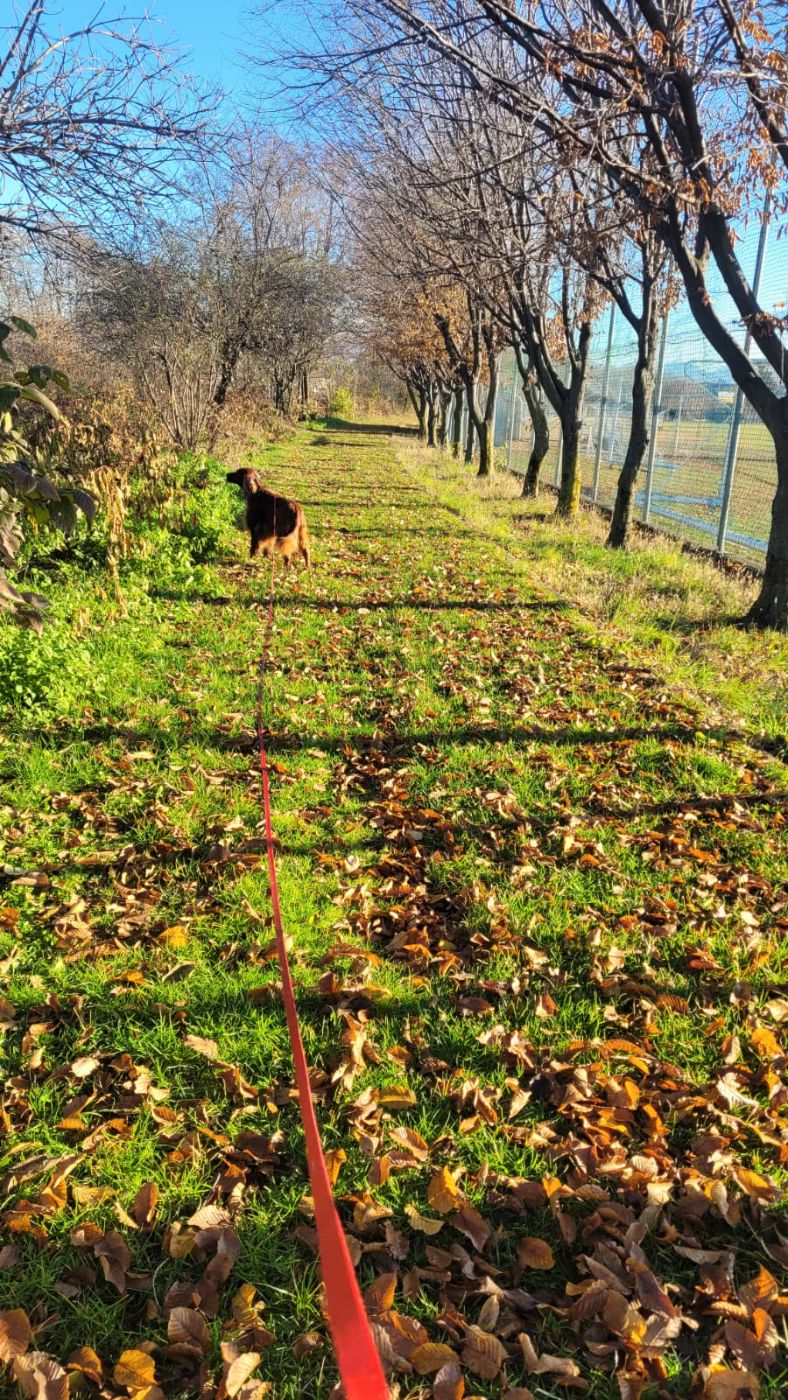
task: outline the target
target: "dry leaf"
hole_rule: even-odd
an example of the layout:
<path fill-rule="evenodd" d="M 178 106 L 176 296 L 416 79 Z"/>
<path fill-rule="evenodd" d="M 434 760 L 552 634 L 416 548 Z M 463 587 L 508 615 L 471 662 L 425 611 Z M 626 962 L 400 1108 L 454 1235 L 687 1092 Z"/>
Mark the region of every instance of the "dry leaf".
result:
<path fill-rule="evenodd" d="M 66 1371 L 52 1358 L 41 1352 L 31 1352 L 15 1358 L 13 1365 L 13 1373 L 26 1400 L 69 1400 L 69 1383 Z"/>
<path fill-rule="evenodd" d="M 414 1204 L 407 1204 L 404 1210 L 412 1229 L 430 1236 L 436 1235 L 443 1227 L 444 1221 L 422 1216 Z"/>
<path fill-rule="evenodd" d="M 458 1362 L 458 1357 L 451 1347 L 442 1343 L 426 1342 L 416 1347 L 409 1358 L 411 1364 L 419 1375 L 425 1375 L 440 1371 L 444 1367 Z"/>
<path fill-rule="evenodd" d="M 135 1349 L 130 1349 L 123 1352 L 115 1366 L 113 1376 L 115 1384 L 124 1387 L 132 1392 L 143 1390 L 155 1384 L 155 1359 L 146 1352 Z"/>
<path fill-rule="evenodd" d="M 519 1262 L 523 1267 L 537 1270 L 549 1270 L 554 1267 L 555 1261 L 552 1249 L 548 1243 L 536 1237 L 522 1237 L 517 1243 L 517 1257 Z"/>
<path fill-rule="evenodd" d="M 169 1313 L 167 1333 L 169 1342 L 187 1345 L 206 1355 L 210 1349 L 210 1335 L 204 1316 L 194 1309 L 186 1307 L 176 1307 Z"/>
<path fill-rule="evenodd" d="M 0 1311 L 0 1361 L 8 1362 L 26 1352 L 31 1340 L 31 1327 L 27 1313 L 22 1309 Z"/>
<path fill-rule="evenodd" d="M 193 1034 L 188 1034 L 182 1038 L 184 1045 L 213 1062 L 217 1061 L 219 1058 L 218 1048 L 215 1041 Z"/>
<path fill-rule="evenodd" d="M 442 1214 L 447 1214 L 457 1208 L 463 1202 L 463 1197 L 457 1186 L 453 1176 L 447 1167 L 443 1167 L 431 1179 L 428 1189 L 428 1201 L 431 1207 Z"/>
<path fill-rule="evenodd" d="M 433 1380 L 432 1393 L 433 1400 L 462 1400 L 465 1395 L 465 1384 L 459 1364 L 452 1362 L 443 1366 Z"/>
<path fill-rule="evenodd" d="M 389 1310 L 393 1304 L 397 1282 L 397 1276 L 394 1272 L 379 1275 L 365 1291 L 364 1300 L 368 1310 L 374 1312 L 381 1312 Z"/>
<path fill-rule="evenodd" d="M 154 1183 L 144 1183 L 138 1191 L 131 1208 L 131 1214 L 135 1222 L 142 1228 L 150 1228 L 155 1220 L 159 1196 L 159 1187 Z"/>

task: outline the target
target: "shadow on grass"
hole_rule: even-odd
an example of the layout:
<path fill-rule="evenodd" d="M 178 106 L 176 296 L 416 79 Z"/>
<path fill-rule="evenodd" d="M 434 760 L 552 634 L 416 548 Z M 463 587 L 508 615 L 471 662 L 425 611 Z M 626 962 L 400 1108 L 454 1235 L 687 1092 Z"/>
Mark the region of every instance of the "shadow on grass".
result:
<path fill-rule="evenodd" d="M 495 602 L 476 598 L 446 599 L 424 599 L 405 596 L 398 598 L 381 600 L 374 597 L 355 599 L 301 597 L 295 594 L 280 594 L 277 598 L 277 609 L 291 607 L 319 611 L 345 610 L 388 611 L 410 610 L 423 611 L 468 611 L 488 613 L 502 612 L 516 614 L 522 612 L 557 612 L 569 610 L 570 605 L 560 600 L 520 600 L 512 602 Z M 196 602 L 215 607 L 237 606 L 244 607 L 257 605 L 266 599 L 248 596 L 215 594 L 187 590 L 153 589 L 150 596 L 158 600 L 177 602 Z M 356 574 L 352 577 L 365 578 L 364 574 Z"/>
<path fill-rule="evenodd" d="M 327 429 L 356 433 L 361 435 L 382 436 L 401 436 L 413 438 L 418 438 L 418 431 L 416 427 L 387 424 L 372 424 L 358 423 L 338 418 L 328 417 L 324 420 Z"/>

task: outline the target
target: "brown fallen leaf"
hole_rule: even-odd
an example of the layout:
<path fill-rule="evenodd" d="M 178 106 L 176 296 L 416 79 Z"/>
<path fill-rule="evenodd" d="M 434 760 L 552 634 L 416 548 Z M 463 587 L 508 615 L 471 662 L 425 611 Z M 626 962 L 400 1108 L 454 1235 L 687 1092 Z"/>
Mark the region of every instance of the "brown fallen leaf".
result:
<path fill-rule="evenodd" d="M 431 1179 L 428 1189 L 428 1201 L 431 1207 L 441 1214 L 447 1214 L 458 1208 L 464 1199 L 451 1172 L 447 1167 L 442 1167 Z"/>
<path fill-rule="evenodd" d="M 554 1267 L 555 1261 L 552 1249 L 548 1243 L 536 1237 L 522 1237 L 517 1243 L 517 1257 L 519 1262 L 523 1267 L 537 1270 L 549 1270 Z"/>
<path fill-rule="evenodd" d="M 81 1347 L 72 1352 L 66 1360 L 66 1370 L 70 1372 L 77 1372 L 86 1376 L 95 1386 L 99 1387 L 103 1384 L 104 1376 L 103 1368 L 100 1358 L 90 1347 Z"/>
<path fill-rule="evenodd" d="M 69 1383 L 67 1373 L 53 1358 L 42 1352 L 29 1352 L 24 1355 L 16 1357 L 13 1364 L 13 1373 L 23 1395 L 28 1400 L 69 1400 Z"/>
<path fill-rule="evenodd" d="M 174 1307 L 169 1315 L 167 1329 L 168 1338 L 170 1342 L 188 1346 L 200 1353 L 207 1354 L 210 1349 L 210 1334 L 204 1316 L 194 1309 L 186 1307 Z"/>
<path fill-rule="evenodd" d="M 309 1331 L 299 1335 L 293 1345 L 293 1353 L 296 1359 L 299 1360 L 306 1356 L 323 1347 L 325 1343 L 325 1339 L 322 1334 L 316 1331 Z"/>
<path fill-rule="evenodd" d="M 750 1372 L 736 1371 L 721 1366 L 709 1368 L 702 1394 L 704 1400 L 756 1400 L 760 1392 L 758 1376 Z"/>
<path fill-rule="evenodd" d="M 158 940 L 166 946 L 170 948 L 177 948 L 185 946 L 189 940 L 189 935 L 187 929 L 182 925 L 175 925 L 164 929 L 159 933 Z"/>
<path fill-rule="evenodd" d="M 366 1290 L 364 1296 L 365 1305 L 370 1312 L 386 1312 L 393 1306 L 397 1283 L 397 1275 L 393 1273 L 385 1273 L 376 1278 Z"/>
<path fill-rule="evenodd" d="M 404 1212 L 407 1217 L 412 1229 L 430 1236 L 436 1235 L 443 1227 L 444 1221 L 422 1216 L 414 1204 L 409 1204 L 404 1207 Z"/>
<path fill-rule="evenodd" d="M 465 1384 L 459 1364 L 452 1362 L 442 1367 L 434 1379 L 432 1389 L 433 1400 L 462 1400 L 465 1395 Z"/>
<path fill-rule="evenodd" d="M 224 1384 L 229 1400 L 234 1400 L 260 1362 L 260 1354 L 255 1352 L 240 1353 L 231 1360 L 224 1377 Z M 224 1356 L 225 1344 L 222 1349 Z"/>
<path fill-rule="evenodd" d="M 159 1187 L 154 1183 L 150 1182 L 144 1184 L 139 1188 L 131 1208 L 131 1214 L 134 1220 L 141 1228 L 148 1229 L 152 1227 L 156 1216 L 159 1197 Z"/>
<path fill-rule="evenodd" d="M 191 1034 L 187 1034 L 183 1039 L 183 1044 L 189 1048 L 213 1062 L 218 1061 L 219 1057 L 218 1047 L 214 1040 Z"/>
<path fill-rule="evenodd" d="M 325 1154 L 325 1160 L 329 1178 L 332 1187 L 336 1186 L 337 1181 L 341 1170 L 347 1159 L 346 1152 L 341 1148 L 329 1149 Z"/>
<path fill-rule="evenodd" d="M 97 1058 L 88 1056 L 77 1059 L 72 1063 L 70 1067 L 72 1075 L 78 1079 L 86 1078 L 93 1074 L 100 1066 L 100 1062 Z"/>
<path fill-rule="evenodd" d="M 506 1350 L 498 1338 L 476 1326 L 471 1326 L 467 1329 L 461 1358 L 464 1365 L 475 1374 L 486 1380 L 494 1380 L 509 1357 Z"/>
<path fill-rule="evenodd" d="M 416 1347 L 409 1358 L 411 1364 L 419 1375 L 425 1375 L 440 1371 L 444 1367 L 458 1363 L 458 1356 L 451 1347 L 443 1343 L 427 1342 Z"/>
<path fill-rule="evenodd" d="M 0 1311 L 0 1361 L 8 1362 L 26 1352 L 31 1340 L 31 1327 L 27 1313 L 22 1309 Z"/>
<path fill-rule="evenodd" d="M 134 1395 L 135 1391 L 145 1390 L 156 1383 L 154 1358 L 146 1352 L 136 1349 L 128 1349 L 122 1353 L 115 1366 L 113 1376 L 115 1384 L 127 1389 Z"/>
<path fill-rule="evenodd" d="M 450 1225 L 468 1238 L 469 1238 L 476 1249 L 482 1252 L 490 1236 L 491 1227 L 474 1207 L 466 1202 L 450 1215 Z"/>

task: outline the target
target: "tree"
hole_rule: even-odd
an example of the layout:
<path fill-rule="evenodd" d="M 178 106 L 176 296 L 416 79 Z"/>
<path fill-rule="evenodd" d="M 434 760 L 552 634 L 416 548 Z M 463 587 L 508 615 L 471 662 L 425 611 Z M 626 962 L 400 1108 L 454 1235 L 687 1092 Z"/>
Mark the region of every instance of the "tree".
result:
<path fill-rule="evenodd" d="M 83 298 L 108 354 L 131 368 L 137 384 L 175 444 L 191 449 L 213 428 L 231 390 L 245 383 L 265 384 L 276 410 L 289 415 L 297 385 L 304 401 L 309 369 L 329 339 L 343 287 L 330 210 L 304 155 L 279 138 L 243 128 L 229 145 L 229 167 L 209 177 L 191 200 L 196 212 L 176 225 L 159 223 L 149 228 L 139 250 L 128 252 L 99 248 L 92 260 Z"/>
<path fill-rule="evenodd" d="M 39 238 L 72 240 L 80 234 L 94 239 L 98 228 L 125 241 L 144 204 L 158 203 L 182 186 L 183 161 L 203 156 L 218 101 L 216 94 L 199 90 L 187 76 L 174 50 L 156 43 L 150 23 L 110 20 L 102 6 L 90 22 L 64 34 L 48 0 L 30 0 L 14 22 L 0 29 L 0 157 L 4 178 L 4 195 L 0 208 L 0 229 Z"/>
<path fill-rule="evenodd" d="M 773 437 L 777 479 L 762 587 L 746 621 L 788 632 L 788 360 L 782 338 L 788 326 L 755 296 L 737 253 L 737 234 L 742 218 L 762 205 L 765 190 L 784 209 L 788 187 L 788 76 L 784 6 L 777 0 L 734 5 L 731 0 L 531 0 L 515 7 L 506 0 L 437 0 L 414 7 L 403 0 L 381 0 L 360 8 L 386 17 L 390 35 L 453 62 L 464 81 L 522 121 L 524 129 L 553 143 L 560 159 L 571 166 L 585 158 L 632 201 L 673 257 L 695 321 Z M 708 277 L 714 266 L 765 364 L 778 381 L 777 391 L 744 352 L 737 328 L 726 325 L 714 303 Z M 360 6 L 346 5 L 354 19 Z"/>

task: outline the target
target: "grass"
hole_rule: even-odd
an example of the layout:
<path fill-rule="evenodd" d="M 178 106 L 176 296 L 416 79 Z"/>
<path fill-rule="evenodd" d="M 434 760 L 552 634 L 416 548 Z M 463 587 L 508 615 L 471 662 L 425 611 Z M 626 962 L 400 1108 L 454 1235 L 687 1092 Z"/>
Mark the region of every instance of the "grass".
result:
<path fill-rule="evenodd" d="M 431 489 L 478 528 L 487 530 L 504 548 L 514 546 L 527 561 L 528 577 L 573 599 L 581 612 L 631 644 L 671 682 L 687 690 L 712 723 L 722 719 L 743 721 L 753 735 L 783 741 L 788 725 L 788 641 L 777 634 L 747 631 L 738 624 L 758 592 L 757 578 L 723 573 L 712 561 L 681 552 L 668 538 L 636 535 L 630 551 L 610 551 L 605 548 L 608 522 L 601 514 L 588 507 L 569 528 L 554 513 L 554 498 L 548 490 L 537 500 L 523 500 L 519 480 L 501 471 L 488 482 L 478 480 L 448 457 L 431 454 L 414 444 L 407 450 L 413 466 L 426 473 Z"/>
<path fill-rule="evenodd" d="M 740 1286 L 763 1266 L 780 1274 L 779 1220 L 786 1159 L 781 1058 L 758 1028 L 779 1039 L 786 977 L 784 824 L 774 793 L 786 785 L 783 766 L 746 737 L 777 734 L 781 702 L 766 693 L 785 656 L 782 643 L 724 627 L 692 637 L 694 612 L 738 611 L 746 589 L 661 546 L 611 561 L 588 518 L 571 545 L 562 527 L 527 516 L 502 477 L 483 489 L 444 459 L 360 426 L 308 426 L 257 459 L 266 481 L 303 501 L 315 541 L 315 577 L 280 577 L 267 703 L 283 910 L 325 1144 L 346 1153 L 336 1188 L 366 1288 L 379 1273 L 397 1272 L 396 1308 L 462 1352 L 464 1322 L 504 1336 L 509 1383 L 548 1397 L 567 1393 L 554 1369 L 528 1376 L 515 1336 L 527 1331 L 539 1351 L 576 1360 L 594 1398 L 619 1396 L 616 1368 L 641 1369 L 646 1400 L 685 1394 Z M 215 463 L 207 500 L 220 540 L 216 563 L 150 562 L 127 579 L 123 608 L 95 577 L 66 568 L 47 585 L 55 603 L 56 675 L 33 639 L 12 643 L 17 672 L 33 678 L 0 735 L 0 961 L 4 974 L 2 1196 L 7 1265 L 0 1269 L 0 1308 L 25 1307 L 39 1348 L 63 1362 L 77 1346 L 93 1347 L 110 1377 L 122 1351 L 149 1345 L 166 1395 L 191 1394 L 198 1363 L 166 1347 L 171 1303 L 200 1307 L 208 1319 L 209 1370 L 216 1374 L 240 1284 L 254 1285 L 266 1330 L 245 1337 L 276 1400 L 328 1396 L 335 1379 L 308 1233 L 310 1202 L 271 940 L 252 726 L 267 574 L 245 560 L 235 500 Z M 648 1267 L 696 1323 L 644 1361 L 634 1339 L 610 1333 L 601 1321 L 574 1326 L 565 1311 L 595 1268 L 621 1268 L 621 1290 L 633 1289 L 626 1230 L 644 1211 L 647 1179 L 661 1205 L 638 1233 Z M 185 1223 L 209 1201 L 222 1205 L 241 1239 L 238 1261 L 215 1294 L 202 1283 L 214 1246 Z M 490 1229 L 476 1246 L 429 1192 L 444 1165 Z M 131 1254 L 119 1290 L 78 1232 L 87 1223 L 120 1236 Z M 731 1254 L 732 1284 L 676 1253 L 675 1242 Z M 554 1264 L 544 1272 L 516 1265 L 522 1235 L 549 1242 Z M 487 1377 L 471 1357 L 467 1390 L 490 1398 L 505 1394 L 503 1376 Z M 160 1191 L 153 1223 L 128 1221 L 146 1182 Z M 433 1239 L 412 1228 L 408 1205 L 444 1224 Z M 775 1360 L 760 1393 L 784 1394 L 788 1371 Z M 402 1372 L 400 1395 L 426 1396 L 430 1380 Z M 64 1158 L 71 1169 L 62 1192 L 44 1193 Z M 404 1128 L 421 1135 L 429 1152 L 410 1153 Z M 490 1279 L 509 1291 L 495 1319 Z M 298 1337 L 315 1332 L 323 1341 L 304 1355 Z M 543 1185 L 563 1184 L 550 1210 Z"/>

